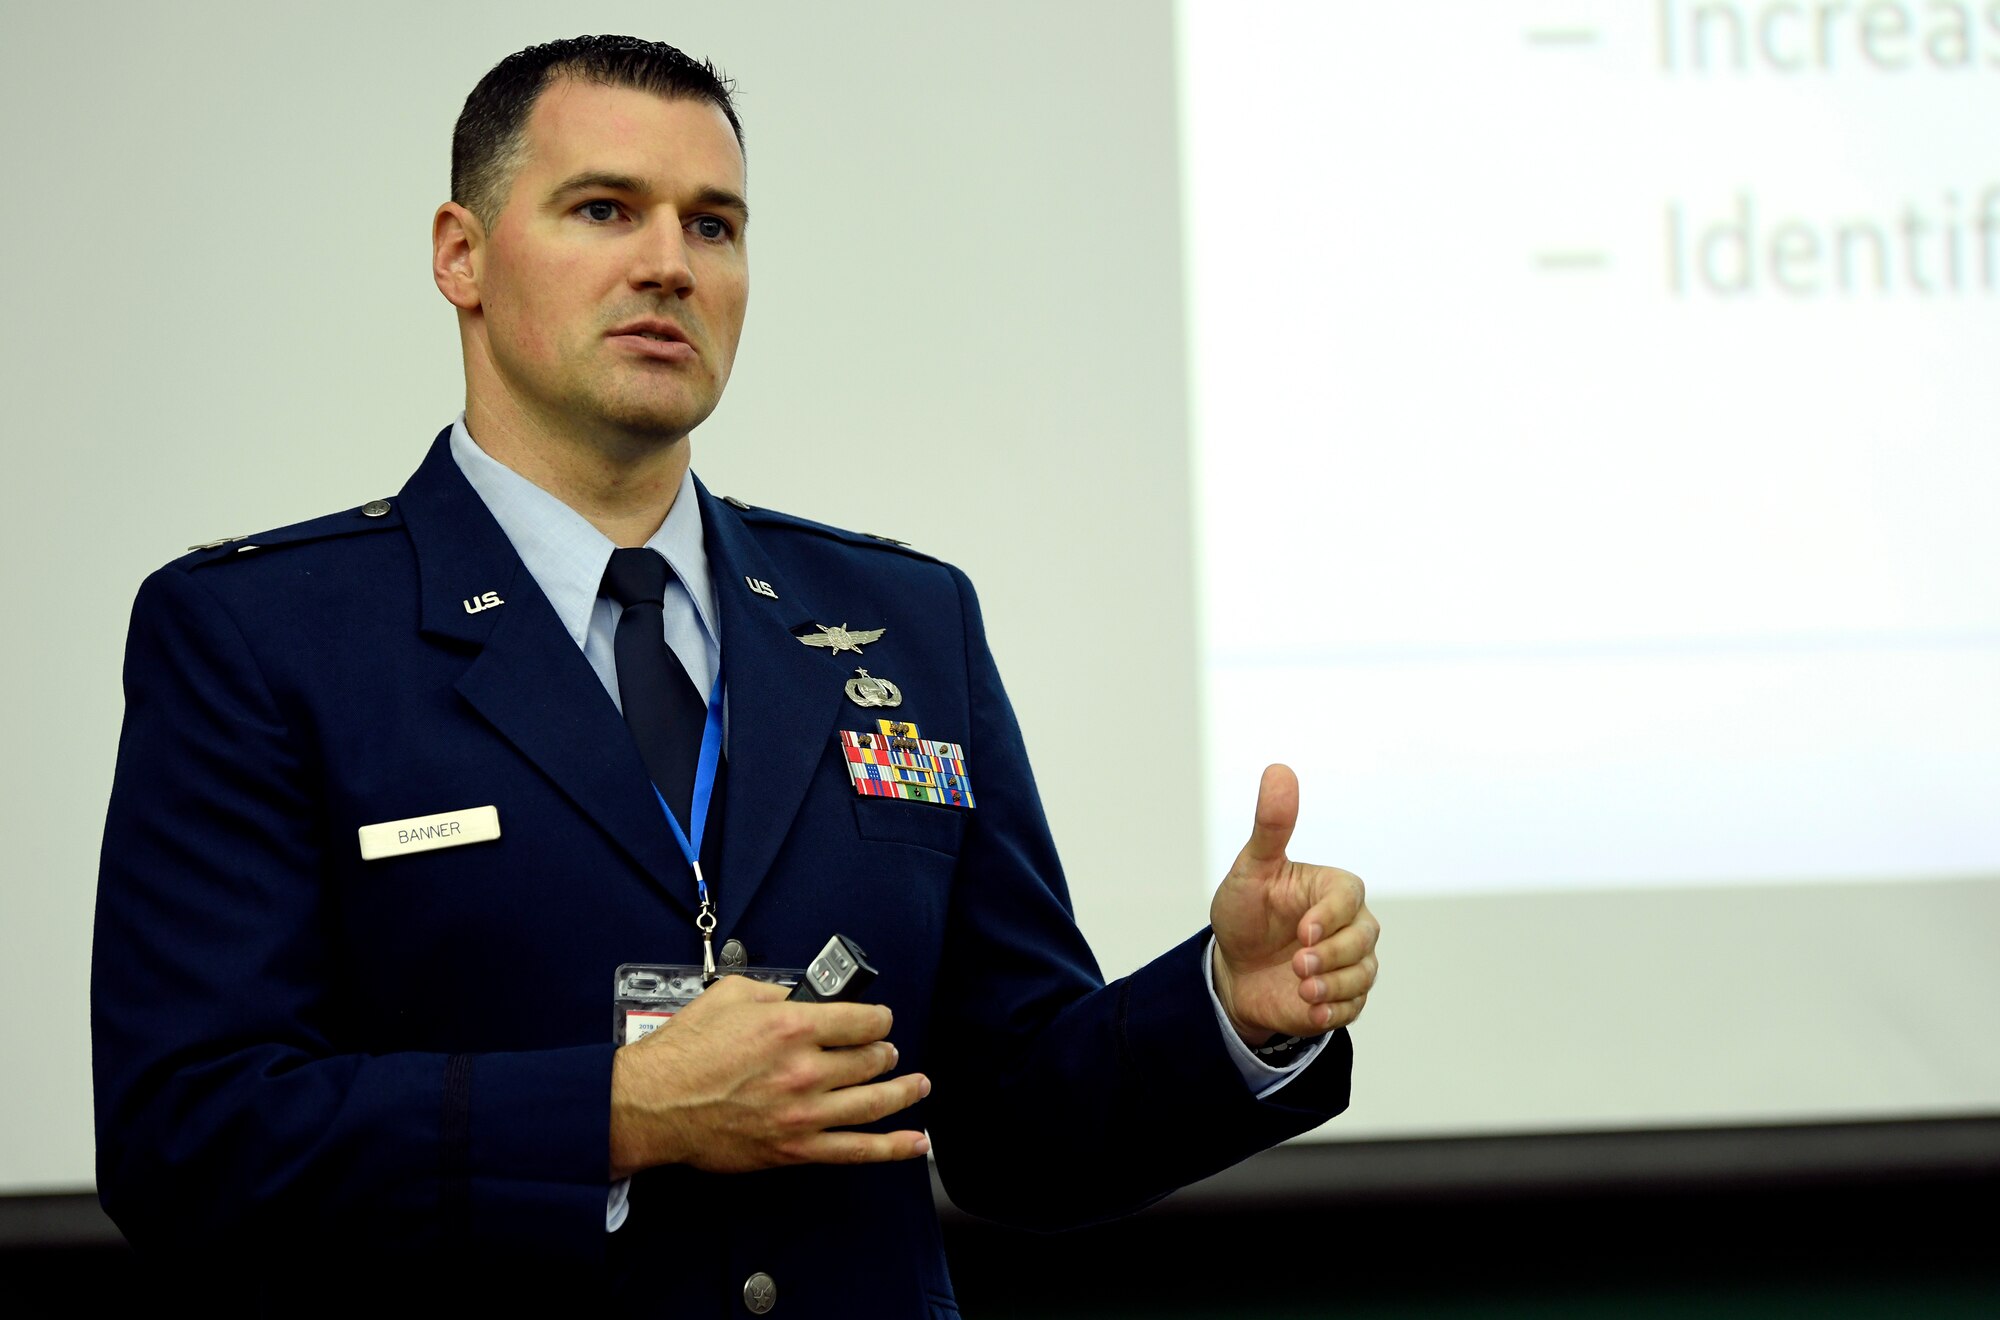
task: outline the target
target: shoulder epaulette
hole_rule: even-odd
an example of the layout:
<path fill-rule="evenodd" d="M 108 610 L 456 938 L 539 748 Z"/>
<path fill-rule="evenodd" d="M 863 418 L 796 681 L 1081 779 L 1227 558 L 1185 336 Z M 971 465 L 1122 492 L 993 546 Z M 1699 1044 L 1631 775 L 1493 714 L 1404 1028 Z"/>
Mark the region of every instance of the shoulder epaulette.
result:
<path fill-rule="evenodd" d="M 399 526 L 402 518 L 393 500 L 377 499 L 350 509 L 259 533 L 233 535 L 190 546 L 183 560 L 192 568 L 228 561 L 241 555 L 288 546 L 322 541 Z"/>
<path fill-rule="evenodd" d="M 936 562 L 936 557 L 913 547 L 909 542 L 874 533 L 854 531 L 752 505 L 732 496 L 724 496 L 722 501 L 744 515 L 747 522 L 796 530 L 866 548 L 895 550 L 914 558 Z"/>

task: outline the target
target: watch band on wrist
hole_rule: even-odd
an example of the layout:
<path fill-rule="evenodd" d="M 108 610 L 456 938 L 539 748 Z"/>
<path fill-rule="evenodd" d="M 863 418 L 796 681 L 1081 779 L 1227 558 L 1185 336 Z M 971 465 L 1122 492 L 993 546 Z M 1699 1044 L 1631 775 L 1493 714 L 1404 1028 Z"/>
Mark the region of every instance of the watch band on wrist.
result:
<path fill-rule="evenodd" d="M 1261 1047 L 1252 1047 L 1252 1053 L 1262 1062 L 1271 1066 L 1283 1066 L 1293 1061 L 1299 1054 L 1303 1053 L 1309 1042 L 1306 1038 L 1293 1035 L 1278 1035 Z"/>

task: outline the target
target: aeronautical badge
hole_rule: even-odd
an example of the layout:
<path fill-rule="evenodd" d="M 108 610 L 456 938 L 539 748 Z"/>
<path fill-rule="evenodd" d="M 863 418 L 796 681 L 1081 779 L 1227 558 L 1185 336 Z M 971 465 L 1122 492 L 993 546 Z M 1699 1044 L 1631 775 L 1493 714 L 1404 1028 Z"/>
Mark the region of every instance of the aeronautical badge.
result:
<path fill-rule="evenodd" d="M 844 689 L 847 697 L 858 706 L 865 708 L 893 708 L 901 705 L 902 699 L 900 688 L 892 682 L 872 676 L 866 668 L 857 668 L 855 678 L 846 682 Z"/>
<path fill-rule="evenodd" d="M 852 783 L 859 795 L 892 798 L 970 809 L 975 806 L 962 748 L 959 744 L 921 739 L 914 723 L 880 719 L 877 732 L 838 731 L 837 737 Z"/>
<path fill-rule="evenodd" d="M 846 650 L 861 653 L 862 646 L 880 640 L 887 628 L 867 630 L 849 630 L 845 625 L 831 626 L 809 623 L 794 630 L 794 636 L 806 646 L 829 648 L 835 656 Z"/>

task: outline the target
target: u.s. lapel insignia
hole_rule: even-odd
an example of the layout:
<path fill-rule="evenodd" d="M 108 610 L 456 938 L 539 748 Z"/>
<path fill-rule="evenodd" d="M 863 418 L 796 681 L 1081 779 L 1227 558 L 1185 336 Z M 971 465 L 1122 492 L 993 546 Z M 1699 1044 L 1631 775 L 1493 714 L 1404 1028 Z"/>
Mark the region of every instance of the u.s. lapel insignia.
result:
<path fill-rule="evenodd" d="M 865 708 L 893 708 L 901 705 L 902 694 L 898 686 L 892 682 L 872 676 L 866 668 L 857 668 L 855 678 L 847 681 L 844 689 L 847 697 L 858 706 Z"/>
<path fill-rule="evenodd" d="M 755 594 L 774 600 L 779 599 L 778 594 L 768 581 L 746 575 L 745 580 L 747 586 Z"/>
<path fill-rule="evenodd" d="M 851 782 L 859 795 L 902 799 L 970 809 L 976 806 L 967 775 L 963 749 L 959 744 L 921 739 L 914 723 L 880 719 L 877 732 L 838 731 L 838 739 Z"/>
<path fill-rule="evenodd" d="M 887 628 L 867 630 L 849 630 L 845 625 L 829 626 L 809 622 L 793 633 L 806 646 L 829 648 L 835 656 L 846 650 L 861 654 L 862 646 L 880 640 Z M 816 629 L 816 633 L 805 630 Z"/>

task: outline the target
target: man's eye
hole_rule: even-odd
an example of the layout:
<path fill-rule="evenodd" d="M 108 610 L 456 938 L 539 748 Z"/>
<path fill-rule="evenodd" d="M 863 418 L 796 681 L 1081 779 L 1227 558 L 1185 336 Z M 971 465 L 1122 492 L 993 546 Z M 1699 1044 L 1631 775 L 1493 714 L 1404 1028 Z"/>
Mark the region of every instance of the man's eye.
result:
<path fill-rule="evenodd" d="M 714 216 L 703 216 L 697 218 L 694 223 L 697 232 L 704 238 L 712 241 L 725 239 L 730 236 L 731 230 L 726 221 Z"/>
<path fill-rule="evenodd" d="M 579 213 L 589 220 L 599 223 L 606 223 L 616 218 L 619 210 L 616 203 L 606 200 L 596 200 L 583 204 L 579 209 Z"/>

